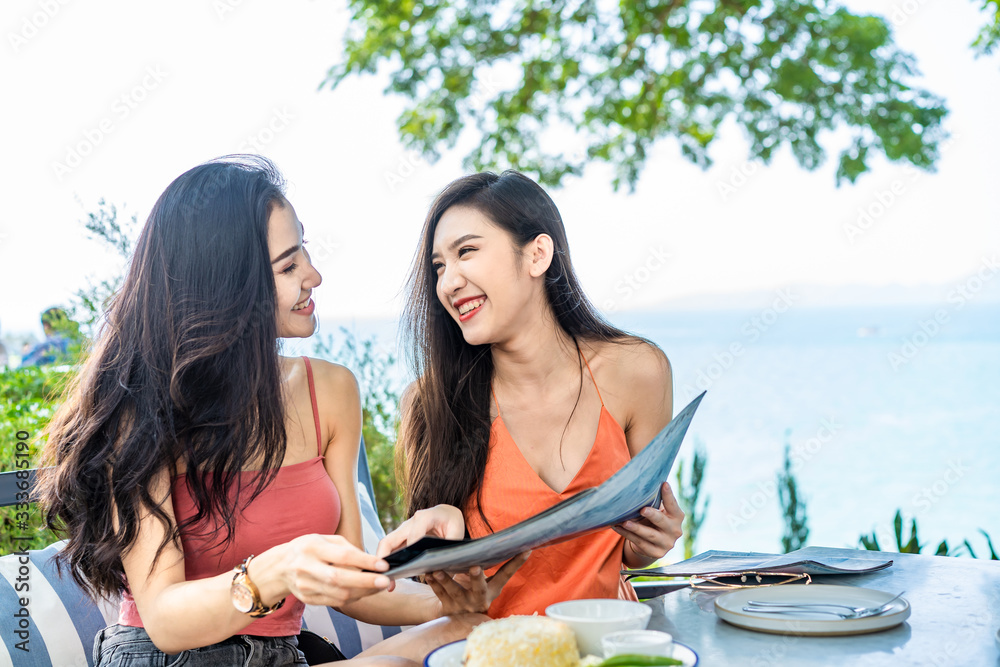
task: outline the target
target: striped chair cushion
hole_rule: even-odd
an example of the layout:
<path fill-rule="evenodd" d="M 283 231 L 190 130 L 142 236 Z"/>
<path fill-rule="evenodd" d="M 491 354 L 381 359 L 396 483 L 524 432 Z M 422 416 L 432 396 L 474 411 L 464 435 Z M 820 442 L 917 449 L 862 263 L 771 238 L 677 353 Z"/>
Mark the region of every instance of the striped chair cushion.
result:
<path fill-rule="evenodd" d="M 95 603 L 82 592 L 68 575 L 59 577 L 51 557 L 64 545 L 60 542 L 41 550 L 0 557 L 0 666 L 13 665 L 20 667 L 93 667 L 92 651 L 93 639 L 102 627 L 116 622 L 118 615 L 118 600 Z M 352 657 L 362 650 L 400 631 L 398 627 L 375 626 L 359 622 L 327 607 L 306 606 L 303 626 L 336 642 L 345 656 Z M 384 533 L 379 521 L 369 483 L 367 463 L 363 457 L 359 464 L 358 495 L 360 499 L 365 550 L 373 551 Z M 27 617 L 18 617 L 21 597 L 29 599 Z M 26 583 L 29 590 L 17 590 Z"/>

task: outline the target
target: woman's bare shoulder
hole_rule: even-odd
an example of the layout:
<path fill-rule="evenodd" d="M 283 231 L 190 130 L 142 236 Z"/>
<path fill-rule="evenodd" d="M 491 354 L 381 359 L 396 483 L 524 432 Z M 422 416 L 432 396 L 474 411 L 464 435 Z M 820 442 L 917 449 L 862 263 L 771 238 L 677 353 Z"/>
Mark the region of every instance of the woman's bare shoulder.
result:
<path fill-rule="evenodd" d="M 358 383 L 352 371 L 345 366 L 321 359 L 309 358 L 317 388 L 322 387 L 328 390 L 358 393 Z M 304 376 L 304 364 L 301 370 Z"/>
<path fill-rule="evenodd" d="M 587 343 L 594 357 L 599 359 L 606 374 L 612 377 L 616 383 L 624 387 L 634 386 L 638 389 L 661 386 L 672 380 L 672 370 L 668 357 L 657 345 L 644 340 L 636 338 L 622 341 L 598 341 Z"/>

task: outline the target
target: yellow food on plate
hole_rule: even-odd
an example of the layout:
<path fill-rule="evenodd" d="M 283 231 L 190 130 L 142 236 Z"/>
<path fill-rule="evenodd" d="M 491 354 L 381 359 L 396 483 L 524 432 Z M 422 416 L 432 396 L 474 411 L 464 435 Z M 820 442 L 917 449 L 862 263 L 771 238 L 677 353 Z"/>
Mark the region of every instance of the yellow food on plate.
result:
<path fill-rule="evenodd" d="M 574 633 L 566 624 L 541 616 L 512 616 L 487 622 L 475 627 L 468 637 L 464 657 L 464 667 L 523 667 L 529 665 L 543 665 L 547 667 L 577 667 L 581 662 Z"/>

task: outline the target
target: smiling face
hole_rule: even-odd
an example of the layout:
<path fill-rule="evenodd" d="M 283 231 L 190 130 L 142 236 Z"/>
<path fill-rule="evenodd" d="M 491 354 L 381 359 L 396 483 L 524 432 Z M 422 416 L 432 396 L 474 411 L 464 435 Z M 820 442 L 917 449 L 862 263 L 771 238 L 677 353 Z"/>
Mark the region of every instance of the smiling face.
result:
<path fill-rule="evenodd" d="M 473 345 L 503 342 L 520 330 L 537 312 L 538 303 L 544 304 L 543 282 L 538 279 L 549 265 L 544 260 L 540 263 L 525 253 L 534 253 L 536 241 L 519 250 L 515 247 L 511 235 L 491 222 L 488 218 L 475 208 L 458 205 L 445 210 L 436 226 L 430 260 L 437 276 L 436 293 L 440 302 L 460 327 L 466 341 Z"/>
<path fill-rule="evenodd" d="M 277 323 L 278 336 L 288 338 L 296 337 L 305 338 L 313 334 L 316 328 L 315 305 L 311 297 L 313 289 L 321 283 L 322 278 L 312 265 L 308 254 L 304 247 L 303 229 L 291 204 L 286 201 L 273 207 L 268 220 L 268 245 L 276 289 Z"/>

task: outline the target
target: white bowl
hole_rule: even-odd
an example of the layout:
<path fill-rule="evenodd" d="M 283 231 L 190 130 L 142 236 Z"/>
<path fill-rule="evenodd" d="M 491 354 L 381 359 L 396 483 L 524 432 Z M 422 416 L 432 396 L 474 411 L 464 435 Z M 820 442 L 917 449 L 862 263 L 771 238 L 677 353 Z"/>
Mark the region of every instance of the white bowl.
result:
<path fill-rule="evenodd" d="M 581 656 L 592 655 L 599 656 L 603 654 L 601 640 L 605 635 L 613 632 L 646 628 L 651 615 L 651 608 L 644 604 L 625 600 L 605 599 L 587 599 L 561 602 L 546 607 L 546 616 L 567 624 L 575 633 Z"/>

